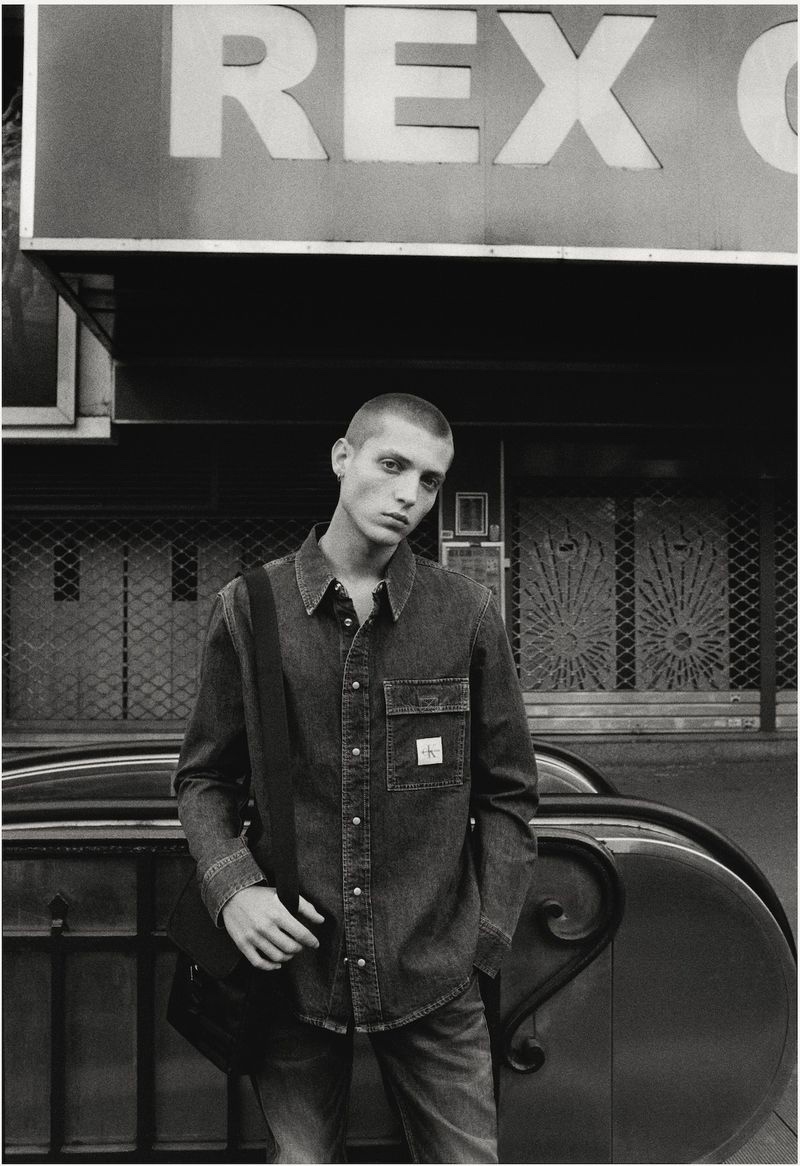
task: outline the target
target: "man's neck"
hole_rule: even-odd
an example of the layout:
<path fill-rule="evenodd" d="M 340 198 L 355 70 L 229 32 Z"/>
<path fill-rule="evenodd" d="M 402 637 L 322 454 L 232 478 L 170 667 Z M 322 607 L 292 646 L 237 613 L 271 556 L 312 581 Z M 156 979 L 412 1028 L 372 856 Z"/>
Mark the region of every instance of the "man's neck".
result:
<path fill-rule="evenodd" d="M 353 525 L 346 514 L 337 506 L 328 528 L 319 541 L 319 545 L 330 565 L 334 576 L 341 580 L 356 583 L 374 583 L 383 577 L 386 567 L 396 548 L 392 546 L 387 547 L 368 542 Z"/>

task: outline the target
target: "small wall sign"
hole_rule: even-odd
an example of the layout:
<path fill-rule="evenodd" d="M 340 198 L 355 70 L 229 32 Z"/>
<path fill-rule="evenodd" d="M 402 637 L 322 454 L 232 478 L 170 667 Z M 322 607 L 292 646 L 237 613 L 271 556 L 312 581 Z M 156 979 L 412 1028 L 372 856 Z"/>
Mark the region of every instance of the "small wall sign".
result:
<path fill-rule="evenodd" d="M 504 564 L 504 548 L 502 543 L 484 543 L 477 545 L 460 542 L 442 542 L 442 561 L 443 565 L 461 573 L 490 588 L 504 617 L 505 613 Z"/>
<path fill-rule="evenodd" d="M 486 537 L 488 530 L 488 494 L 484 492 L 473 493 L 456 492 L 456 527 L 455 532 L 457 537 Z"/>

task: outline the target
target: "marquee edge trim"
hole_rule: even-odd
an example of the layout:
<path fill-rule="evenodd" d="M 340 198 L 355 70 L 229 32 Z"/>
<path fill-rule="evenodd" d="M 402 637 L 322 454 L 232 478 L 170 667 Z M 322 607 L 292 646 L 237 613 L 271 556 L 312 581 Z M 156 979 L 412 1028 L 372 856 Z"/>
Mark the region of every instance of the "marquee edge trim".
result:
<path fill-rule="evenodd" d="M 608 247 L 550 246 L 503 244 L 475 244 L 315 241 L 289 240 L 158 239 L 94 238 L 52 238 L 20 237 L 20 250 L 45 253 L 104 252 L 114 254 L 134 253 L 173 254 L 192 253 L 234 255 L 261 254 L 307 254 L 400 256 L 456 258 L 508 258 L 558 260 L 703 263 L 789 266 L 798 264 L 797 253 L 787 252 Z"/>

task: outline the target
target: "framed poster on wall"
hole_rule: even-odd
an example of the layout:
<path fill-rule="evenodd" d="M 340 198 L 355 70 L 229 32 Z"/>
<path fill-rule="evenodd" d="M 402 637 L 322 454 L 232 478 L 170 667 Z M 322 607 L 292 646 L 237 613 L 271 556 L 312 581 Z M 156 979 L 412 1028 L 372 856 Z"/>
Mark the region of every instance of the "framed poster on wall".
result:
<path fill-rule="evenodd" d="M 488 492 L 457 492 L 455 504 L 455 533 L 457 537 L 484 538 L 488 535 Z"/>

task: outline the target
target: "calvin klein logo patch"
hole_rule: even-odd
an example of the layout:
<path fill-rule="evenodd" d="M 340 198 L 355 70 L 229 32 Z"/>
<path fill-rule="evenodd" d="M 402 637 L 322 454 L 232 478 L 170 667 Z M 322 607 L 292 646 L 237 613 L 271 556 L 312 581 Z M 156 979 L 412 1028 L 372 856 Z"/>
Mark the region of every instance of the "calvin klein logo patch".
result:
<path fill-rule="evenodd" d="M 431 738 L 417 739 L 416 744 L 417 748 L 418 766 L 429 765 L 439 765 L 443 763 L 442 737 Z"/>

